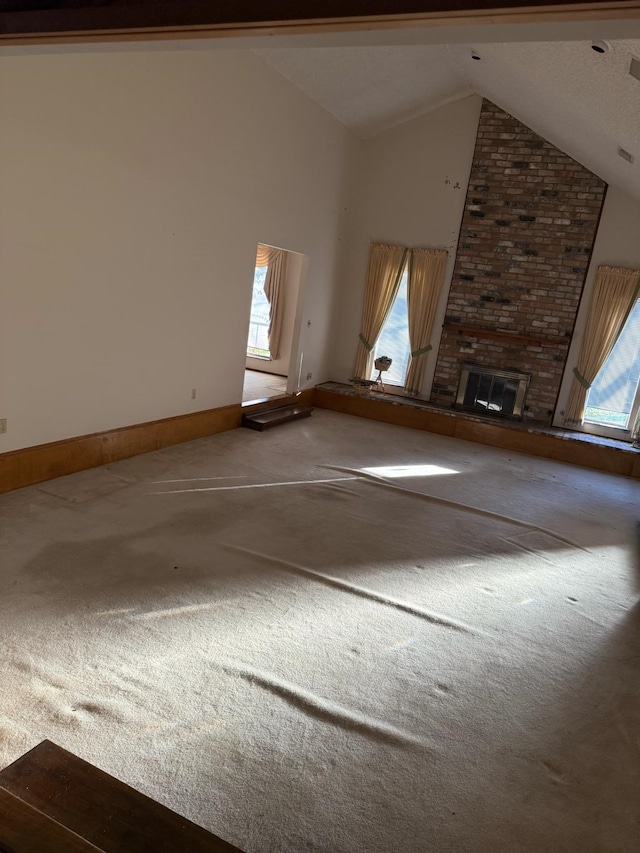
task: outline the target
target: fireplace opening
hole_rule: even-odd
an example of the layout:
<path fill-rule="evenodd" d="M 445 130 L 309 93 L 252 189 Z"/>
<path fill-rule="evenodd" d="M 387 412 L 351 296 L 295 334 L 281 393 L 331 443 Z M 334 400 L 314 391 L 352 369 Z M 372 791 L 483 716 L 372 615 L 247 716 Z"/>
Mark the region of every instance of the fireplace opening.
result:
<path fill-rule="evenodd" d="M 500 417 L 515 419 L 522 419 L 526 394 L 530 379 L 529 375 L 510 370 L 501 370 L 463 363 L 462 367 L 455 408 Z"/>

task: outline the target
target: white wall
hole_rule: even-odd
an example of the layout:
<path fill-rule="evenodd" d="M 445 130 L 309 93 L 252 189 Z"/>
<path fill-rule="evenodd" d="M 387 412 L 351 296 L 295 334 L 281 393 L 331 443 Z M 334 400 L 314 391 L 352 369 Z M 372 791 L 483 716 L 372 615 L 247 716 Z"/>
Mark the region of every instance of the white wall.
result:
<path fill-rule="evenodd" d="M 573 376 L 573 369 L 577 364 L 587 320 L 591 296 L 598 266 L 603 265 L 640 269 L 640 202 L 617 188 L 610 185 L 607 191 L 597 234 L 578 313 L 571 345 L 569 350 L 565 372 L 558 399 L 554 424 L 563 426 L 564 409 L 567 403 Z"/>
<path fill-rule="evenodd" d="M 303 324 L 304 373 L 313 371 L 311 385 L 328 377 L 328 338 L 340 245 L 343 180 L 358 144 L 345 128 L 251 53 L 233 51 L 97 52 L 0 58 L 0 414 L 8 419 L 8 433 L 0 436 L 0 452 L 72 436 L 239 402 L 241 397 L 255 250 L 258 240 L 285 247 L 309 256 Z"/>
<path fill-rule="evenodd" d="M 347 238 L 344 269 L 336 302 L 336 308 L 332 378 L 337 381 L 346 381 L 352 376 L 360 324 L 369 247 L 372 241 L 433 248 L 448 248 L 449 256 L 444 286 L 431 342 L 433 349 L 427 364 L 423 395 L 427 397 L 431 387 L 470 171 L 481 104 L 481 97 L 470 96 L 369 139 L 364 143 L 358 158 L 358 165 L 350 187 Z"/>

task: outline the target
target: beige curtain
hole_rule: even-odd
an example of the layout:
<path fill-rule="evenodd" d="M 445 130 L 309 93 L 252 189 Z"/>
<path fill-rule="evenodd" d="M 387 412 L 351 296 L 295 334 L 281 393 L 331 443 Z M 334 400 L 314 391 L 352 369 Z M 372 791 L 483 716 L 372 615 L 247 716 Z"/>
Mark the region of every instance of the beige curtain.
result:
<path fill-rule="evenodd" d="M 270 305 L 268 334 L 270 355 L 272 360 L 277 360 L 280 355 L 280 343 L 284 310 L 284 284 L 286 272 L 286 251 L 258 243 L 258 248 L 256 256 L 256 267 L 268 266 L 265 278 L 264 291 Z"/>
<path fill-rule="evenodd" d="M 428 354 L 432 348 L 429 342 L 431 335 L 437 306 L 443 282 L 447 258 L 447 252 L 443 250 L 421 249 L 413 249 L 410 254 L 409 261 L 408 288 L 408 319 L 411 354 L 405 378 L 404 388 L 406 392 L 415 395 L 420 394 Z"/>
<path fill-rule="evenodd" d="M 573 371 L 574 377 L 565 414 L 565 424 L 569 426 L 582 424 L 588 391 L 614 345 L 637 298 L 640 288 L 640 271 L 602 266 L 597 271 L 583 342 L 577 365 Z"/>
<path fill-rule="evenodd" d="M 374 243 L 371 246 L 365 291 L 362 318 L 354 376 L 360 379 L 370 379 L 372 352 L 383 325 L 394 302 L 405 265 L 408 248 Z"/>
<path fill-rule="evenodd" d="M 273 252 L 279 251 L 273 247 L 263 244 L 258 244 L 255 267 L 259 267 L 268 266 Z"/>

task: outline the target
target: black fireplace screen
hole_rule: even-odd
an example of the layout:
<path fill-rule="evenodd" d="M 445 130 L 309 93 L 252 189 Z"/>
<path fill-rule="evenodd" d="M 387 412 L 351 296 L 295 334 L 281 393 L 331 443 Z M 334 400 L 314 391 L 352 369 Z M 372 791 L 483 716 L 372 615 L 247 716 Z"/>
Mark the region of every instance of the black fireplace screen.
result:
<path fill-rule="evenodd" d="M 498 416 L 521 419 L 530 376 L 510 370 L 500 370 L 463 363 L 456 401 L 456 408 Z"/>

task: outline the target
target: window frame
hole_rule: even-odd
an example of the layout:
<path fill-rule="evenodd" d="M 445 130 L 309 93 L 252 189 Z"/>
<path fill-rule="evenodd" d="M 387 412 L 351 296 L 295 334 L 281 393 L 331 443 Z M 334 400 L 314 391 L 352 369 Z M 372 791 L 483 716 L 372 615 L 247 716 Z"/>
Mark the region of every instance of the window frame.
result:
<path fill-rule="evenodd" d="M 391 315 L 404 280 L 406 277 L 407 297 L 407 333 L 409 320 L 408 313 L 409 265 L 407 257 L 400 278 L 400 282 L 392 303 L 381 329 L 372 351 L 372 360 L 371 379 L 377 378 L 377 371 L 375 368 L 375 359 L 380 356 L 386 354 L 382 352 L 377 353 L 377 348 L 385 326 Z M 382 382 L 386 389 L 393 388 L 392 393 L 399 396 L 410 396 L 404 387 L 404 381 L 411 356 L 411 345 L 408 333 L 407 338 L 409 349 L 409 355 L 404 370 L 404 375 L 403 379 L 399 384 L 389 379 L 385 379 L 385 373 L 382 374 Z"/>
<path fill-rule="evenodd" d="M 613 439 L 626 442 L 631 442 L 633 438 L 632 434 L 633 426 L 640 410 L 640 380 L 636 387 L 628 421 L 628 427 L 623 427 L 613 426 L 590 421 L 583 421 L 582 425 L 577 425 L 572 428 L 573 431 L 577 431 L 596 436 Z M 640 305 L 640 295 L 629 312 L 629 314 L 625 321 L 625 326 L 629 319 L 633 310 Z M 624 325 L 621 332 L 621 335 L 624 329 Z"/>
<path fill-rule="evenodd" d="M 267 355 L 263 355 L 249 352 L 249 340 L 251 332 L 251 328 L 253 321 L 253 287 L 252 288 L 252 295 L 249 318 L 249 326 L 248 330 L 245 357 L 269 362 L 273 360 L 269 349 L 263 350 Z M 255 286 L 258 270 L 267 269 L 268 265 L 257 266 L 257 264 L 254 269 L 254 275 L 253 286 Z M 264 291 L 264 280 L 262 286 Z M 267 329 L 270 328 L 268 324 Z"/>

